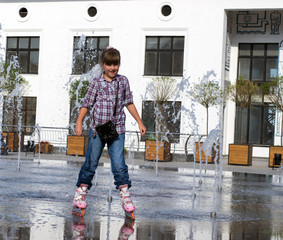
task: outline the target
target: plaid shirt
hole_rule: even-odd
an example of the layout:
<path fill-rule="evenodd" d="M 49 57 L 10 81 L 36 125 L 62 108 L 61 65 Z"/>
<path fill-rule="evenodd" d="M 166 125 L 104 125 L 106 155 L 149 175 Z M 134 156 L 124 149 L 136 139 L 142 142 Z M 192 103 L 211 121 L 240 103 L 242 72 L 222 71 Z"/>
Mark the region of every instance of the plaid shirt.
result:
<path fill-rule="evenodd" d="M 118 134 L 122 134 L 125 133 L 125 122 L 126 118 L 123 107 L 133 103 L 133 96 L 130 90 L 129 82 L 126 76 L 117 74 L 115 78 L 110 82 L 106 80 L 102 74 L 99 78 L 94 78 L 90 84 L 88 91 L 81 106 L 87 108 L 91 115 L 90 127 L 96 134 L 95 126 L 102 124 L 109 120 L 113 120 L 114 123 Z M 116 115 L 113 119 L 113 113 L 116 96 L 118 81 L 119 83 L 119 87 L 117 103 L 116 108 Z"/>

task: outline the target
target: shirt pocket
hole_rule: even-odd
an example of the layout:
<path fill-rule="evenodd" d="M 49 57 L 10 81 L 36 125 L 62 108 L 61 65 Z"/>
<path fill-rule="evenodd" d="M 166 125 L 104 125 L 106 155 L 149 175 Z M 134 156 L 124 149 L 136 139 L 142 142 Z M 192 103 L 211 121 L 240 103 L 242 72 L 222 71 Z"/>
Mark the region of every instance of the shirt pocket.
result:
<path fill-rule="evenodd" d="M 102 101 L 109 100 L 109 95 L 107 89 L 108 88 L 101 88 L 98 90 L 97 97 L 97 101 Z"/>

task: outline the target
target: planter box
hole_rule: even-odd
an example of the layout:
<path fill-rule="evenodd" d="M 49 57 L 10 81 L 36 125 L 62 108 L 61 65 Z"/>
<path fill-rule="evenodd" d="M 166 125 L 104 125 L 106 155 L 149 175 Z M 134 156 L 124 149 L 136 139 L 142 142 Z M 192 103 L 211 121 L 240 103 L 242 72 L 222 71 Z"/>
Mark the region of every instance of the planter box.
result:
<path fill-rule="evenodd" d="M 283 153 L 283 146 L 270 146 L 269 151 L 269 165 L 267 166 L 272 167 L 280 167 L 281 160 L 280 162 L 277 162 L 275 158 L 275 154 L 281 154 L 281 159 L 282 161 Z"/>
<path fill-rule="evenodd" d="M 199 151 L 202 146 L 203 146 L 203 142 L 198 143 L 197 141 L 195 144 L 195 162 L 200 162 L 200 160 L 205 163 L 207 159 L 207 163 L 214 163 L 216 158 L 217 162 L 219 162 L 219 156 L 220 155 L 216 156 L 217 152 L 216 152 L 214 147 L 213 146 L 211 152 L 210 156 L 206 156 L 202 148 L 201 151 L 201 156 L 199 155 Z M 218 153 L 219 151 L 219 145 L 217 145 Z M 215 144 L 214 145 L 215 147 Z"/>
<path fill-rule="evenodd" d="M 86 151 L 88 143 L 88 137 L 84 136 L 73 136 L 69 135 L 67 138 L 67 149 L 66 154 L 69 155 L 74 155 L 85 156 Z"/>
<path fill-rule="evenodd" d="M 3 132 L 2 134 L 5 139 L 6 137 L 6 142 L 9 151 L 13 151 L 17 152 L 18 151 L 19 143 L 19 133 L 17 132 Z M 24 148 L 24 133 L 21 133 L 21 149 L 23 152 Z"/>
<path fill-rule="evenodd" d="M 171 160 L 170 149 L 171 145 L 170 142 L 158 142 L 159 145 L 158 152 L 157 154 L 157 142 L 154 140 L 146 140 L 145 145 L 145 160 L 151 160 L 156 161 L 158 156 L 158 161 L 169 161 Z"/>
<path fill-rule="evenodd" d="M 250 144 L 229 144 L 229 151 L 228 164 L 231 165 L 240 165 L 251 166 L 252 164 L 252 145 Z"/>
<path fill-rule="evenodd" d="M 1 155 L 7 155 L 8 154 L 7 149 L 3 146 L 1 146 Z"/>
<path fill-rule="evenodd" d="M 53 145 L 52 145 L 49 143 L 48 143 L 42 142 L 44 143 L 40 143 L 40 153 L 44 153 L 49 154 L 53 153 L 53 149 L 54 149 Z M 39 153 L 39 144 L 36 144 L 34 149 L 34 153 Z"/>
<path fill-rule="evenodd" d="M 4 142 L 5 140 L 7 147 L 8 145 L 8 150 L 11 151 L 13 150 L 13 139 L 14 137 L 12 133 L 9 134 L 8 132 L 3 132 L 2 135 L 4 139 Z"/>

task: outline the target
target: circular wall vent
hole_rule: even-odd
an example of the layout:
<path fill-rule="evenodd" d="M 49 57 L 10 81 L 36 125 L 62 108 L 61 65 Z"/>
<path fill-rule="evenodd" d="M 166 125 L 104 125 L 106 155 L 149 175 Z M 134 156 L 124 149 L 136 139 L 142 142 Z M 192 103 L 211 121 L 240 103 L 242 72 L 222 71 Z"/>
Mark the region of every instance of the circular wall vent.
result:
<path fill-rule="evenodd" d="M 171 3 L 163 3 L 159 6 L 158 13 L 158 17 L 162 20 L 166 21 L 171 20 L 174 16 L 174 9 Z"/>

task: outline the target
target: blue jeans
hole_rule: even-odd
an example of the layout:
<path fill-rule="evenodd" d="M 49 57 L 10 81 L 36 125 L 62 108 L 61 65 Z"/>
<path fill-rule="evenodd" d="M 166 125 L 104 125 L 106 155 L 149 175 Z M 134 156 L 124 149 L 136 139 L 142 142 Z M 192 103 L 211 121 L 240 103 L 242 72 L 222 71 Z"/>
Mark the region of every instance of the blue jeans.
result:
<path fill-rule="evenodd" d="M 103 150 L 106 143 L 102 142 L 97 134 L 93 136 L 93 132 L 90 128 L 89 133 L 89 137 L 87 150 L 86 154 L 85 161 L 81 168 L 76 186 L 78 187 L 82 184 L 87 184 L 89 190 L 92 185 L 92 181 L 96 170 Z M 112 172 L 114 176 L 115 181 L 116 189 L 119 189 L 119 186 L 127 184 L 130 189 L 131 185 L 131 181 L 129 180 L 128 167 L 125 162 L 124 155 L 124 150 L 125 134 L 120 134 L 120 135 L 107 143 L 108 152 L 110 157 L 111 162 Z"/>

